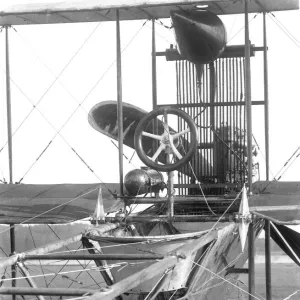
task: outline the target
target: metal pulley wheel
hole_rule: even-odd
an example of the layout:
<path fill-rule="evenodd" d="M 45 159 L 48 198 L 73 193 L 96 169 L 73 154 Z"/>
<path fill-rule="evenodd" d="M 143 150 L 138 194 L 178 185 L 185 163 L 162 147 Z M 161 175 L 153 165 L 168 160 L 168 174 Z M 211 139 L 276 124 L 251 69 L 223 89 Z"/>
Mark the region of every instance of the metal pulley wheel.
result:
<path fill-rule="evenodd" d="M 165 172 L 176 170 L 191 160 L 196 151 L 198 142 L 197 139 L 197 129 L 193 120 L 183 111 L 179 109 L 171 107 L 163 107 L 154 110 L 145 116 L 139 123 L 135 131 L 134 140 L 135 149 L 142 162 L 153 169 Z M 187 128 L 178 133 L 171 129 L 168 124 L 168 115 L 175 115 L 179 118 L 178 122 L 184 120 L 187 125 Z M 150 138 L 157 140 L 157 146 L 152 155 L 152 157 L 148 157 L 143 148 L 143 137 Z M 173 154 L 173 160 L 171 161 L 165 160 L 163 165 L 156 162 L 157 159 L 161 161 L 163 160 L 158 158 L 160 158 L 163 151 L 166 154 Z M 189 143 L 185 142 L 188 146 L 188 150 L 186 152 L 182 144 L 182 139 L 188 140 L 184 136 L 190 133 Z M 159 134 L 153 134 L 153 126 L 155 120 L 158 125 L 158 130 Z M 157 120 L 156 118 L 161 115 L 163 116 L 163 121 Z M 148 127 L 151 122 L 152 124 L 151 128 Z"/>

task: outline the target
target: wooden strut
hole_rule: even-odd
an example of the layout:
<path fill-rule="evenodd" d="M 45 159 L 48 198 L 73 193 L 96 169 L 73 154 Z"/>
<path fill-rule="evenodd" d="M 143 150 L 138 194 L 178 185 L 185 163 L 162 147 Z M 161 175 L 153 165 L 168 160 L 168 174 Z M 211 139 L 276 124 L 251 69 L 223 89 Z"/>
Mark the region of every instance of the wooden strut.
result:
<path fill-rule="evenodd" d="M 157 216 L 149 215 L 127 216 L 125 221 L 124 217 L 106 217 L 106 221 L 113 222 L 168 222 L 170 221 L 175 222 L 225 222 L 229 222 L 234 220 L 234 216 L 231 214 L 226 214 L 221 216 L 217 215 L 173 215 L 175 216 L 171 217 L 168 215 L 159 215 Z"/>
<path fill-rule="evenodd" d="M 96 290 L 89 289 L 85 289 L 79 288 L 81 289 L 63 288 L 27 288 L 23 287 L 13 288 L 9 288 L 1 287 L 0 291 L 0 295 L 35 295 L 56 296 L 82 296 L 87 294 L 92 295 L 95 291 Z"/>
<path fill-rule="evenodd" d="M 175 203 L 188 204 L 200 203 L 203 202 L 203 203 L 210 202 L 217 202 L 215 203 L 220 204 L 224 203 L 227 204 L 231 204 L 235 199 L 230 198 L 230 199 L 222 197 L 212 197 L 206 196 L 208 197 L 198 196 L 188 196 L 184 197 L 180 196 L 173 196 L 173 200 Z M 127 205 L 134 204 L 160 204 L 167 203 L 168 199 L 168 197 L 153 198 L 154 197 L 136 198 L 129 197 L 127 198 L 123 198 L 123 200 Z M 200 186 L 195 184 L 194 187 L 198 187 Z M 238 201 L 237 204 L 238 206 Z"/>
<path fill-rule="evenodd" d="M 216 239 L 218 234 L 216 229 L 208 232 L 205 236 L 192 241 L 187 241 L 185 245 L 178 248 L 175 253 L 170 251 L 163 260 L 159 261 L 119 282 L 109 287 L 104 288 L 103 290 L 94 294 L 85 300 L 110 300 L 116 297 L 137 286 L 141 283 L 154 277 L 160 275 L 164 272 L 169 268 L 173 268 L 178 262 L 181 259 L 189 258 L 192 254 L 209 243 Z"/>
<path fill-rule="evenodd" d="M 28 260 L 151 260 L 162 259 L 165 257 L 162 255 L 157 255 L 127 254 L 53 254 L 49 253 L 51 254 L 39 255 L 24 255 L 21 259 L 25 261 Z"/>
<path fill-rule="evenodd" d="M 31 287 L 36 289 L 37 288 L 38 288 L 35 282 L 31 276 L 29 272 L 26 268 L 23 263 L 19 262 L 18 261 L 16 265 L 19 267 L 19 268 L 24 277 L 26 277 L 26 279 L 28 283 Z M 39 295 L 37 295 L 37 299 L 40 300 L 45 300 L 45 298 L 43 296 Z"/>

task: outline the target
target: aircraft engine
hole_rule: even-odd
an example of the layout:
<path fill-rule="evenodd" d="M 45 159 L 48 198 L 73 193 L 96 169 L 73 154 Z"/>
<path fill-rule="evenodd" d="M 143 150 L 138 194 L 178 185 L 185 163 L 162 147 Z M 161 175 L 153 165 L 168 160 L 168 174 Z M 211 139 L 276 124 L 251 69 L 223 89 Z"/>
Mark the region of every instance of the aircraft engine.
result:
<path fill-rule="evenodd" d="M 124 182 L 126 188 L 129 194 L 133 196 L 154 192 L 155 193 L 160 191 L 164 189 L 165 185 L 162 173 L 152 169 L 145 167 L 140 168 L 142 169 L 135 169 L 127 173 L 125 177 Z"/>

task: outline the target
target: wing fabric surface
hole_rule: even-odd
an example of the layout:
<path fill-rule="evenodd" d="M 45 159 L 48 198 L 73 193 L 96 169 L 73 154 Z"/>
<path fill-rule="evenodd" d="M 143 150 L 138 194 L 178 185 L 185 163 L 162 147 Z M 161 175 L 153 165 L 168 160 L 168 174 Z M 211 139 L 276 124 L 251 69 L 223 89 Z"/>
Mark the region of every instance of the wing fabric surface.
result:
<path fill-rule="evenodd" d="M 38 223 L 45 224 L 67 223 L 84 218 L 88 217 L 94 212 L 100 185 L 102 188 L 102 194 L 104 202 L 104 208 L 106 212 L 113 208 L 118 210 L 120 203 L 113 196 L 111 192 L 117 193 L 119 188 L 119 184 L 110 183 L 105 185 L 97 183 L 95 184 L 51 184 L 47 185 L 29 184 L 20 185 L 12 184 L 0 184 L 0 224 Z M 107 188 L 111 190 L 110 193 Z"/>
<path fill-rule="evenodd" d="M 191 11 L 199 9 L 197 6 L 201 5 L 201 1 L 206 6 L 206 10 L 219 15 L 244 13 L 244 1 L 222 0 L 198 1 L 196 2 L 188 0 L 148 0 L 144 1 L 128 0 L 88 0 L 76 1 L 72 0 L 64 1 L 53 1 L 41 0 L 40 3 L 33 3 L 29 0 L 25 3 L 19 0 L 13 0 L 0 5 L 0 26 L 11 25 L 44 24 L 66 23 L 89 22 L 116 21 L 116 10 L 119 10 L 120 20 L 131 20 L 169 18 L 171 11 Z M 255 1 L 249 1 L 249 12 L 253 13 L 290 10 L 299 8 L 299 0 L 259 0 Z"/>

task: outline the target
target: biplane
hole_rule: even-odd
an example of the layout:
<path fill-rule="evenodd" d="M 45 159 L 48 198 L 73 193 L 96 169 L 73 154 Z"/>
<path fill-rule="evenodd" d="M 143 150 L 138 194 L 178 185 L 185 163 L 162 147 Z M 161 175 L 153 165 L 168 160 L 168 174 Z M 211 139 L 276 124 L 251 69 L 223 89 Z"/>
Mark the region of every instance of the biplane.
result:
<path fill-rule="evenodd" d="M 55 296 L 78 299 L 230 299 L 230 288 L 237 288 L 252 299 L 262 299 L 255 294 L 255 239 L 264 228 L 266 244 L 266 299 L 272 299 L 271 282 L 270 237 L 300 266 L 300 234 L 286 226 L 300 224 L 299 182 L 274 181 L 269 178 L 269 122 L 266 23 L 266 14 L 273 11 L 295 10 L 299 8 L 299 1 L 261 0 L 227 0 L 193 1 L 174 0 L 120 1 L 87 0 L 10 6 L 0 11 L 0 25 L 4 28 L 6 39 L 6 83 L 8 144 L 10 179 L 0 185 L 0 223 L 8 226 L 2 231 L 10 240 L 9 254 L 0 261 L 2 273 L 0 294 L 42 299 Z M 104 100 L 91 106 L 86 122 L 90 124 L 90 131 L 117 141 L 119 183 L 98 182 L 89 184 L 24 184 L 20 181 L 13 184 L 11 106 L 8 34 L 12 27 L 45 24 L 77 23 L 81 22 L 116 22 L 116 101 Z M 122 58 L 120 29 L 122 21 L 150 20 L 152 24 L 152 44 L 149 58 L 152 68 L 152 108 L 151 112 L 122 100 Z M 15 228 L 28 224 L 39 226 L 66 224 L 62 228 L 64 239 L 49 243 L 47 234 L 41 231 L 40 237 L 44 242 L 24 251 L 17 250 Z M 257 153 L 252 134 L 252 106 L 262 106 L 265 112 L 266 180 L 260 180 Z M 175 99 L 167 103 L 160 103 L 157 91 L 158 76 L 157 67 L 163 57 L 173 68 Z M 251 101 L 251 59 L 258 50 L 264 53 L 264 101 Z M 227 34 L 221 15 L 245 14 L 245 45 L 227 45 Z M 156 49 L 156 22 L 170 17 L 177 44 L 167 49 Z M 59 278 L 58 283 L 37 280 L 30 270 L 35 261 L 42 268 L 39 277 L 46 277 L 49 265 L 64 261 L 64 268 L 71 268 L 67 262 L 71 260 L 77 261 L 82 270 L 55 271 L 49 274 Z M 263 13 L 264 45 L 260 47 L 251 44 L 249 36 L 249 13 Z M 124 174 L 124 147 L 132 148 L 139 158 L 140 166 Z M 94 285 L 83 285 L 78 278 L 69 274 L 88 272 L 93 272 Z M 90 224 L 76 235 L 71 235 L 73 222 L 87 218 Z M 249 275 L 249 288 L 237 286 L 238 275 L 245 273 Z M 69 280 L 70 285 L 62 285 L 62 278 Z M 8 278 L 7 267 L 11 267 L 11 278 Z M 84 164 L 84 159 L 72 148 Z M 22 285 L 17 283 L 21 273 Z M 248 268 L 243 267 L 248 259 Z M 78 244 L 83 248 L 78 252 Z"/>

